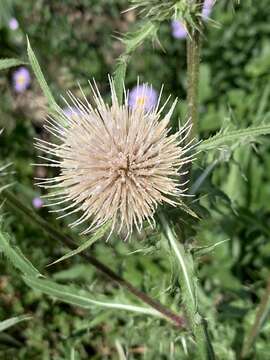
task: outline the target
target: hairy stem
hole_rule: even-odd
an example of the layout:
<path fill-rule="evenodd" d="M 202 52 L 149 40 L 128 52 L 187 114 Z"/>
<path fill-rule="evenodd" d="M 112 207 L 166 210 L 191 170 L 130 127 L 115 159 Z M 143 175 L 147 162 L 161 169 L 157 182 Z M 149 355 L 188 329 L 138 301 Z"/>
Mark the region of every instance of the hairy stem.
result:
<path fill-rule="evenodd" d="M 244 342 L 244 343 L 241 355 L 241 359 L 243 359 L 247 357 L 251 348 L 254 343 L 259 332 L 269 312 L 270 306 L 270 278 L 269 278 L 265 292 L 261 299 L 260 303 L 257 309 L 255 320 L 248 333 Z"/>
<path fill-rule="evenodd" d="M 178 327 L 183 328 L 186 324 L 185 319 L 182 317 L 176 314 L 166 307 L 142 291 L 133 286 L 132 284 L 120 276 L 100 261 L 93 256 L 85 253 L 78 254 L 83 257 L 105 276 L 127 290 L 140 300 L 156 310 L 172 322 Z M 21 202 L 17 197 L 7 190 L 3 190 L 0 194 L 12 208 L 21 212 L 37 225 L 38 225 L 48 234 L 54 239 L 62 243 L 69 248 L 73 250 L 77 248 L 76 242 L 69 236 L 64 235 L 60 231 L 56 229 L 46 221 L 35 213 Z"/>
<path fill-rule="evenodd" d="M 189 35 L 187 41 L 187 95 L 188 115 L 188 119 L 190 119 L 192 123 L 192 130 L 189 138 L 194 138 L 198 137 L 198 106 L 199 74 L 200 58 L 201 36 L 200 32 L 201 26 L 201 17 L 197 15 L 194 25 L 188 27 L 188 31 Z M 202 1 L 200 0 L 196 0 L 198 7 L 198 13 L 201 13 Z"/>
<path fill-rule="evenodd" d="M 208 335 L 206 320 L 200 315 L 198 308 L 196 293 L 196 279 L 193 270 L 194 266 L 192 256 L 186 252 L 184 247 L 176 238 L 164 214 L 159 214 L 162 227 L 165 235 L 177 259 L 180 268 L 179 277 L 179 281 L 182 292 L 182 300 L 188 320 L 190 326 L 197 346 L 197 355 L 199 359 L 204 360 L 208 359 L 211 360 L 215 359 L 215 357 L 209 336 Z"/>

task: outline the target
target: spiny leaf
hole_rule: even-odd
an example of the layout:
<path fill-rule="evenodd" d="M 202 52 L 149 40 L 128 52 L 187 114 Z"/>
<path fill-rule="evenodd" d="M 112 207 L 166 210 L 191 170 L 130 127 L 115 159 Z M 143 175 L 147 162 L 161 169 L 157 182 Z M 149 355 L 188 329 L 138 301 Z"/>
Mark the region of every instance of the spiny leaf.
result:
<path fill-rule="evenodd" d="M 223 131 L 218 133 L 212 137 L 208 139 L 201 142 L 196 148 L 200 151 L 207 151 L 213 149 L 217 149 L 225 146 L 229 146 L 233 144 L 235 147 L 235 143 L 243 143 L 259 136 L 270 134 L 270 125 L 262 125 L 258 126 L 251 126 L 245 129 L 240 129 L 228 131 Z"/>
<path fill-rule="evenodd" d="M 15 267 L 20 270 L 23 274 L 30 276 L 36 277 L 41 275 L 37 269 L 33 266 L 29 260 L 24 257 L 19 248 L 12 246 L 9 242 L 6 234 L 3 234 L 0 230 L 0 248 L 3 252 L 5 255 L 13 265 Z"/>
<path fill-rule="evenodd" d="M 95 234 L 88 240 L 81 245 L 76 249 L 71 251 L 57 260 L 53 262 L 48 265 L 49 266 L 53 265 L 69 258 L 85 250 L 92 245 L 98 240 L 103 237 L 109 228 L 111 224 L 109 222 L 97 230 Z"/>
<path fill-rule="evenodd" d="M 20 315 L 22 316 L 13 317 L 6 320 L 0 322 L 0 332 L 1 332 L 23 321 L 29 320 L 33 317 L 26 315 Z"/>
<path fill-rule="evenodd" d="M 64 285 L 60 285 L 52 281 L 39 278 L 27 277 L 24 276 L 23 279 L 27 285 L 35 290 L 38 290 L 61 301 L 77 306 L 89 309 L 93 308 L 93 306 L 99 306 L 108 308 L 113 309 L 118 309 L 156 316 L 161 316 L 156 310 L 139 306 L 110 302 L 104 302 L 91 299 L 90 294 L 87 292 L 74 287 Z"/>
<path fill-rule="evenodd" d="M 148 38 L 153 38 L 156 36 L 157 30 L 157 25 L 151 22 L 152 21 L 148 21 L 144 23 L 143 23 L 139 29 L 140 30 L 133 31 L 135 32 L 128 33 L 122 41 L 125 45 L 126 48 L 125 51 L 126 54 L 130 54 Z"/>
<path fill-rule="evenodd" d="M 9 69 L 9 68 L 27 64 L 27 63 L 18 59 L 11 58 L 9 59 L 0 59 L 0 70 L 2 70 Z"/>
<path fill-rule="evenodd" d="M 31 47 L 29 40 L 27 36 L 27 51 L 30 63 L 41 88 L 48 102 L 49 106 L 51 110 L 55 110 L 59 109 L 59 107 L 56 102 L 51 92 L 43 74 L 37 59 Z"/>

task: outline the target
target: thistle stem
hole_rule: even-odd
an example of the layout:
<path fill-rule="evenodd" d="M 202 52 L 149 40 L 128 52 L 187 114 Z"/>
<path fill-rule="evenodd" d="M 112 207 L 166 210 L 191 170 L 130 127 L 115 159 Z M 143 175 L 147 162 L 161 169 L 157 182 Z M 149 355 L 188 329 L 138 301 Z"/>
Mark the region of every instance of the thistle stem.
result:
<path fill-rule="evenodd" d="M 200 314 L 198 308 L 196 296 L 196 280 L 192 270 L 194 266 L 192 256 L 187 253 L 183 245 L 176 238 L 164 214 L 159 214 L 160 221 L 165 235 L 173 251 L 180 266 L 179 281 L 182 292 L 182 300 L 187 316 L 187 318 L 197 345 L 197 354 L 199 359 L 204 360 L 213 360 L 215 357 L 207 329 L 207 324 L 204 318 Z"/>
<path fill-rule="evenodd" d="M 179 328 L 184 328 L 186 323 L 184 318 L 175 313 L 142 291 L 133 286 L 132 284 L 120 276 L 100 261 L 93 256 L 85 253 L 78 254 L 83 257 L 105 276 L 124 288 L 140 300 L 156 310 L 173 323 Z M 12 208 L 23 213 L 28 218 L 33 221 L 36 225 L 40 226 L 44 231 L 54 239 L 62 243 L 69 248 L 73 250 L 76 249 L 76 242 L 69 236 L 64 235 L 45 220 L 36 214 L 26 206 L 15 196 L 7 190 L 3 190 L 0 194 Z"/>
<path fill-rule="evenodd" d="M 198 107 L 199 103 L 198 99 L 199 81 L 200 52 L 201 44 L 201 36 L 200 32 L 201 26 L 201 20 L 200 16 L 196 16 L 195 24 L 188 27 L 188 31 L 189 35 L 187 39 L 187 95 L 188 117 L 192 123 L 192 130 L 190 134 L 191 139 L 198 137 Z M 196 4 L 198 5 L 198 9 L 199 13 L 201 12 L 202 2 L 201 0 L 196 0 Z"/>
<path fill-rule="evenodd" d="M 244 342 L 244 343 L 241 355 L 241 359 L 243 359 L 247 357 L 249 353 L 250 349 L 254 343 L 263 323 L 266 317 L 269 312 L 270 302 L 270 277 L 269 277 L 266 289 L 264 294 L 261 299 L 260 303 L 257 309 L 255 320 L 248 333 Z"/>

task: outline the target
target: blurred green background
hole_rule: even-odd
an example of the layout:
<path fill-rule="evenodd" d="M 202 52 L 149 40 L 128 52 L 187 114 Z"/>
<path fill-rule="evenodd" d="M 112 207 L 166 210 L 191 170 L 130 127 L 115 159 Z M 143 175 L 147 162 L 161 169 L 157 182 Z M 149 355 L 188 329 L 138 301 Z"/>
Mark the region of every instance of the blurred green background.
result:
<path fill-rule="evenodd" d="M 256 144 L 214 150 L 207 154 L 199 155 L 194 168 L 192 185 L 196 185 L 209 172 L 198 190 L 195 202 L 202 219 L 195 224 L 187 220 L 196 246 L 211 245 L 223 240 L 228 240 L 211 252 L 197 258 L 202 306 L 207 316 L 218 360 L 238 359 L 243 340 L 243 333 L 254 321 L 256 308 L 263 293 L 269 273 L 270 249 L 270 204 L 270 166 L 269 137 L 264 137 Z M 193 359 L 185 351 L 185 341 L 190 347 L 188 334 L 183 333 L 164 321 L 96 308 L 90 312 L 58 302 L 28 288 L 2 256 L 0 266 L 0 320 L 26 313 L 33 316 L 31 320 L 17 325 L 0 334 L 0 359 L 72 359 L 74 349 L 76 359 L 120 359 L 119 344 L 128 354 L 128 359 Z M 124 51 L 118 35 L 133 29 L 138 18 L 136 11 L 122 12 L 130 6 L 126 0 L 69 0 L 61 1 L 35 0 L 0 0 L 0 57 L 27 60 L 25 35 L 27 34 L 54 95 L 59 102 L 67 89 L 78 92 L 78 82 L 89 95 L 88 80 L 95 78 L 103 94 L 109 94 L 107 76 L 114 71 L 116 58 Z M 205 139 L 223 127 L 240 128 L 270 121 L 270 14 L 268 0 L 235 2 L 219 0 L 214 7 L 203 37 L 200 82 L 200 136 Z M 22 93 L 16 93 L 12 83 L 13 69 L 0 72 L 0 129 L 5 128 L 0 140 L 0 155 L 3 162 L 12 162 L 17 184 L 15 190 L 28 206 L 33 207 L 32 200 L 41 195 L 33 180 L 35 176 L 46 176 L 48 169 L 30 166 L 38 160 L 33 144 L 33 137 L 47 137 L 42 128 L 45 100 L 32 73 L 30 87 Z M 90 251 L 134 284 L 177 311 L 181 308 L 181 298 L 175 275 L 175 265 L 161 241 L 159 233 L 155 232 L 146 238 L 128 243 L 117 241 L 97 243 Z M 120 290 L 97 273 L 79 257 L 75 257 L 54 267 L 45 269 L 46 265 L 62 255 L 66 251 L 21 216 L 5 208 L 4 226 L 13 235 L 24 254 L 42 271 L 60 282 L 77 283 L 103 298 L 105 294 L 115 300 L 124 301 L 127 297 L 134 301 L 124 290 Z M 159 33 L 160 45 L 149 43 L 137 50 L 128 66 L 126 86 L 131 89 L 136 83 L 138 77 L 158 90 L 164 83 L 164 97 L 169 94 L 180 99 L 173 121 L 184 116 L 186 109 L 186 59 L 185 40 L 175 39 L 171 33 L 171 23 L 162 23 Z M 270 356 L 270 325 L 265 321 L 249 359 L 269 360 Z M 52 223 L 59 224 L 46 209 L 34 209 Z M 19 28 L 12 30 L 9 25 L 10 18 L 17 18 Z M 180 226 L 186 226 L 185 220 L 178 219 Z M 68 220 L 59 223 L 65 227 Z"/>

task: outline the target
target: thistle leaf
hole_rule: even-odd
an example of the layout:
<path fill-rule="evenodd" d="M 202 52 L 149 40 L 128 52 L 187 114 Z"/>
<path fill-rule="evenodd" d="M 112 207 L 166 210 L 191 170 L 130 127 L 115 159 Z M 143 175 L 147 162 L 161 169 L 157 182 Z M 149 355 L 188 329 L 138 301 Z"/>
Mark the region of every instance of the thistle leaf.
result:
<path fill-rule="evenodd" d="M 13 317 L 6 320 L 0 322 L 0 332 L 1 332 L 23 321 L 29 320 L 33 317 L 26 315 L 20 315 L 22 316 Z"/>
<path fill-rule="evenodd" d="M 239 145 L 247 142 L 254 141 L 256 137 L 264 135 L 270 134 L 270 125 L 261 125 L 259 126 L 251 126 L 245 129 L 230 130 L 228 131 L 224 130 L 220 132 L 208 139 L 203 141 L 198 145 L 197 149 L 200 151 L 206 151 L 223 147 L 228 146 L 235 147 L 238 143 Z"/>
<path fill-rule="evenodd" d="M 38 278 L 28 277 L 23 276 L 23 279 L 28 286 L 35 290 L 38 290 L 61 301 L 77 306 L 89 309 L 93 308 L 93 306 L 99 306 L 112 309 L 117 309 L 135 312 L 145 314 L 157 316 L 162 316 L 156 310 L 149 308 L 127 304 L 116 303 L 112 302 L 104 302 L 95 300 L 91 298 L 88 292 L 74 287 L 63 285 L 58 284 L 52 281 Z"/>
<path fill-rule="evenodd" d="M 13 265 L 16 268 L 22 272 L 23 274 L 34 277 L 41 276 L 39 272 L 32 264 L 22 253 L 19 248 L 12 246 L 7 238 L 7 234 L 3 234 L 0 230 L 0 249 Z"/>
<path fill-rule="evenodd" d="M 69 258 L 80 253 L 81 252 L 85 250 L 95 243 L 98 240 L 103 237 L 111 225 L 111 223 L 109 222 L 97 230 L 95 234 L 88 240 L 86 241 L 76 249 L 69 252 L 68 253 L 57 260 L 53 262 L 46 266 L 51 266 L 56 264 Z"/>
<path fill-rule="evenodd" d="M 37 59 L 31 47 L 29 40 L 27 36 L 27 52 L 31 66 L 42 90 L 48 102 L 49 106 L 51 110 L 55 110 L 59 109 L 59 107 L 56 102 L 51 92 L 43 74 Z"/>
<path fill-rule="evenodd" d="M 9 69 L 9 68 L 27 64 L 27 63 L 18 59 L 11 58 L 9 59 L 0 59 L 0 70 L 2 70 Z"/>

